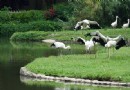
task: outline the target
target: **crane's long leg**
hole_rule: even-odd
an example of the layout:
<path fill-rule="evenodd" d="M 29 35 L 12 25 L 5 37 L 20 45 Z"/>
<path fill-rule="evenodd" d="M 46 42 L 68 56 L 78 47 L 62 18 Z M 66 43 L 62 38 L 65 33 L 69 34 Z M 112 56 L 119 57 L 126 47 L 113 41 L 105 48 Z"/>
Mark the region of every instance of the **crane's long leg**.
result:
<path fill-rule="evenodd" d="M 107 57 L 108 59 L 110 55 L 110 51 L 108 47 L 107 49 Z"/>
<path fill-rule="evenodd" d="M 108 48 L 108 58 L 110 58 L 110 48 Z"/>
<path fill-rule="evenodd" d="M 97 57 L 96 46 L 94 45 L 95 57 L 96 58 Z"/>
<path fill-rule="evenodd" d="M 115 50 L 114 51 L 114 46 L 113 49 L 113 54 Z"/>

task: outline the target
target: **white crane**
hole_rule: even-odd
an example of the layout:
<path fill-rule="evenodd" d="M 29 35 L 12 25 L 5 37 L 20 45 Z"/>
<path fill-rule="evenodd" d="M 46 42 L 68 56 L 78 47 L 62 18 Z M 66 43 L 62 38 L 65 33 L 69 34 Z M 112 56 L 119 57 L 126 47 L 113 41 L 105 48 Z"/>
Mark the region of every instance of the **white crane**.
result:
<path fill-rule="evenodd" d="M 124 24 L 123 24 L 122 28 L 128 28 L 129 27 L 130 19 L 128 19 L 128 22 Z"/>
<path fill-rule="evenodd" d="M 78 37 L 77 40 L 77 42 L 81 43 L 79 44 L 84 44 L 85 45 L 85 49 L 87 53 L 91 53 L 92 50 L 95 49 L 95 43 L 93 40 L 93 37 L 89 40 L 86 41 L 86 40 L 80 37 Z M 96 54 L 95 52 L 95 56 L 96 58 Z M 95 50 L 95 51 L 96 51 L 97 50 Z"/>
<path fill-rule="evenodd" d="M 123 37 L 119 37 L 121 38 L 118 38 L 118 40 L 109 40 L 105 45 L 106 48 L 108 48 L 108 57 L 110 57 L 110 49 L 111 47 L 115 47 L 116 49 L 117 50 L 127 44 L 126 39 L 125 41 Z"/>
<path fill-rule="evenodd" d="M 51 47 L 58 48 L 67 49 L 71 49 L 71 47 L 70 46 L 66 46 L 63 42 L 53 42 L 55 43 L 51 44 Z"/>
<path fill-rule="evenodd" d="M 112 48 L 116 47 L 117 41 L 109 40 L 111 41 L 108 41 L 105 45 L 106 48 L 108 48 L 108 57 L 110 57 L 110 48 Z"/>
<path fill-rule="evenodd" d="M 89 40 L 85 41 L 85 50 L 90 53 L 90 51 L 94 48 L 95 44 L 94 40 L 93 42 L 93 37 Z"/>
<path fill-rule="evenodd" d="M 76 30 L 82 29 L 86 29 L 90 28 L 89 25 L 89 20 L 86 19 L 78 22 L 77 22 L 74 28 Z"/>
<path fill-rule="evenodd" d="M 74 30 L 85 29 L 93 28 L 94 29 L 101 29 L 100 25 L 95 21 L 91 21 L 91 20 L 84 19 L 84 20 L 77 22 L 77 23 L 74 28 Z"/>
<path fill-rule="evenodd" d="M 112 21 L 111 26 L 114 28 L 118 27 L 117 26 L 117 21 L 119 17 L 117 16 L 116 15 L 116 19 L 113 23 Z"/>

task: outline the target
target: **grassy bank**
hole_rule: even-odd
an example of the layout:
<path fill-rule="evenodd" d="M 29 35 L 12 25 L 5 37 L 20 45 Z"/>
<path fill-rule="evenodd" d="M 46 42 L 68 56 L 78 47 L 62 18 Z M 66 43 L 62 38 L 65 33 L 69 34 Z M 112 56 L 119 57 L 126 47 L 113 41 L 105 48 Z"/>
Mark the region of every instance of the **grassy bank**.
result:
<path fill-rule="evenodd" d="M 107 59 L 107 53 L 98 53 L 98 54 L 97 58 L 94 58 L 93 55 L 85 55 L 87 54 L 79 55 L 70 55 L 55 57 L 54 56 L 47 58 L 38 58 L 33 61 L 33 62 L 26 65 L 26 68 L 33 72 L 37 73 L 46 74 L 44 75 L 59 76 L 63 76 L 79 78 L 92 79 L 112 81 L 130 82 L 130 72 L 129 68 L 130 62 L 130 56 L 128 52 L 130 52 L 130 51 L 129 47 L 124 47 L 119 50 L 114 52 L 109 59 L 108 57 Z"/>
<path fill-rule="evenodd" d="M 80 36 L 85 38 L 84 35 L 85 34 L 88 32 L 92 32 L 97 30 L 81 30 L 77 31 L 71 30 L 64 30 L 66 31 L 52 32 L 45 32 L 39 31 L 41 32 L 37 31 L 21 32 L 17 32 L 12 35 L 10 39 L 13 40 L 19 41 L 24 40 L 29 40 L 38 41 L 44 39 L 52 38 L 58 40 L 70 40 L 71 37 L 76 37 Z M 105 35 L 112 36 L 122 35 L 123 36 L 127 38 L 130 38 L 130 34 L 129 36 L 130 30 L 128 29 L 100 29 L 99 31 Z"/>

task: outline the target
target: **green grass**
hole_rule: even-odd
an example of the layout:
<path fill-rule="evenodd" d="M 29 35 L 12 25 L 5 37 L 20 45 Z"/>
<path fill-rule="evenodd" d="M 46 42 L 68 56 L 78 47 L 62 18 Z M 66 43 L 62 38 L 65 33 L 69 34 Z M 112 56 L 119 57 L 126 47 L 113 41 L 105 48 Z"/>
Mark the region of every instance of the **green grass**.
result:
<path fill-rule="evenodd" d="M 113 81 L 130 82 L 130 71 L 129 67 L 130 63 L 130 56 L 128 52 L 130 52 L 130 51 L 129 47 L 124 47 L 118 50 L 113 53 L 111 51 L 111 57 L 109 58 L 107 57 L 107 53 L 98 53 L 97 56 L 98 54 L 97 58 L 94 58 L 94 55 L 85 55 L 87 54 L 79 55 L 69 55 L 61 56 L 55 57 L 57 56 L 52 56 L 48 58 L 43 57 L 35 59 L 33 62 L 26 65 L 27 69 L 28 69 L 33 72 L 37 73 L 46 74 L 44 75 L 59 76 L 63 76 L 79 78 L 92 79 L 102 80 Z"/>
<path fill-rule="evenodd" d="M 13 40 L 19 40 L 17 41 L 22 40 L 29 40 L 38 41 L 44 39 L 52 38 L 58 40 L 71 40 L 71 37 L 76 37 L 80 36 L 84 38 L 85 38 L 84 35 L 85 34 L 89 32 L 93 32 L 97 30 L 81 30 L 77 31 L 71 30 L 63 30 L 65 31 L 53 32 L 49 32 L 37 31 L 21 32 L 17 32 L 12 35 L 10 39 Z M 121 35 L 127 38 L 130 38 L 129 32 L 130 34 L 130 30 L 129 28 L 127 29 L 99 29 L 100 32 L 107 36 L 110 36 L 115 37 L 119 35 Z M 87 39 L 91 38 L 89 37 L 87 38 L 85 39 Z"/>

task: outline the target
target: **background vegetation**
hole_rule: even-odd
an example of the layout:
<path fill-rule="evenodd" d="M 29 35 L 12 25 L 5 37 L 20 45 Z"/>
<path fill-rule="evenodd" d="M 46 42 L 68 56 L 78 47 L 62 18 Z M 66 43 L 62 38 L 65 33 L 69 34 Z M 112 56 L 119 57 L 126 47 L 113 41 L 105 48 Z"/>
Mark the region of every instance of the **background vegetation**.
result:
<path fill-rule="evenodd" d="M 61 24 L 58 22 L 51 21 L 47 20 L 45 20 L 44 16 L 44 12 L 42 11 L 35 10 L 32 10 L 28 11 L 18 11 L 20 12 L 16 11 L 18 12 L 6 11 L 0 11 L 0 36 L 8 36 L 10 37 L 14 32 L 18 32 L 22 31 L 20 32 L 31 31 L 60 31 L 62 28 Z"/>
<path fill-rule="evenodd" d="M 62 3 L 58 5 L 55 5 L 55 8 L 54 8 L 56 11 L 61 13 L 65 15 L 65 19 L 67 16 L 69 23 L 70 27 L 68 28 L 72 28 L 72 26 L 74 26 L 76 22 L 81 20 L 86 19 L 94 20 L 98 21 L 101 26 L 104 27 L 109 27 L 111 23 L 111 22 L 115 21 L 115 17 L 117 14 L 120 18 L 118 24 L 119 22 L 119 26 L 117 27 L 121 27 L 123 23 L 127 22 L 127 19 L 130 18 L 130 1 L 128 0 L 70 0 L 70 2 L 66 3 Z"/>
<path fill-rule="evenodd" d="M 60 3 L 56 3 L 52 5 L 54 6 L 46 10 L 33 10 L 14 12 L 10 11 L 10 9 L 6 7 L 6 8 L 1 9 L 0 14 L 0 36 L 11 36 L 14 32 L 23 31 L 55 31 L 68 30 L 73 29 L 74 26 L 77 22 L 78 21 L 85 19 L 93 20 L 97 21 L 100 25 L 101 27 L 105 28 L 109 28 L 111 23 L 111 22 L 115 21 L 115 16 L 117 15 L 120 17 L 118 23 L 118 28 L 121 28 L 122 24 L 127 22 L 127 19 L 130 18 L 130 1 L 128 0 L 67 0 L 66 2 Z"/>

